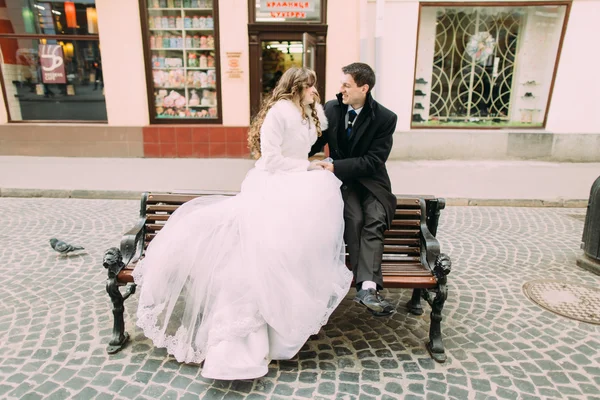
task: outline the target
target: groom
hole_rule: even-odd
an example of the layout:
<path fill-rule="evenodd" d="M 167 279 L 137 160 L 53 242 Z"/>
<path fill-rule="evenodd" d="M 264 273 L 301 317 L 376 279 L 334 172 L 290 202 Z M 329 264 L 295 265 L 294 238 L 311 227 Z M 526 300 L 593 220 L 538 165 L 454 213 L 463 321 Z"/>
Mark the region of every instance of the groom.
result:
<path fill-rule="evenodd" d="M 384 232 L 390 225 L 395 213 L 396 199 L 391 190 L 391 184 L 385 165 L 392 147 L 397 118 L 395 114 L 375 101 L 370 93 L 375 84 L 375 74 L 371 67 L 363 63 L 353 63 L 342 68 L 341 87 L 337 99 L 327 102 L 325 106 L 325 113 L 329 122 L 329 127 L 313 146 L 309 155 L 315 154 L 327 143 L 333 163 L 321 162 L 316 163 L 335 174 L 342 182 L 342 195 L 344 200 L 345 238 L 357 289 L 356 301 L 365 306 L 375 315 L 384 316 L 392 314 L 395 310 L 378 292 L 384 287 L 381 266 L 384 242 Z"/>

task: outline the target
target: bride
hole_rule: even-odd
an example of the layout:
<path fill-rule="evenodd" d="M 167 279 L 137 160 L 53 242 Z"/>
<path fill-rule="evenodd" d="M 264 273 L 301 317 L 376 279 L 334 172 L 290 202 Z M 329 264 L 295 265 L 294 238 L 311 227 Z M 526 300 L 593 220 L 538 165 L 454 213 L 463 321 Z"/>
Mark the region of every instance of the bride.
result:
<path fill-rule="evenodd" d="M 204 363 L 201 375 L 207 378 L 228 380 L 257 378 L 266 374 L 270 360 L 291 359 L 311 335 L 317 333 L 347 293 L 352 280 L 352 274 L 345 265 L 343 203 L 340 191 L 341 182 L 330 172 L 306 159 L 311 146 L 327 127 L 327 121 L 315 90 L 316 75 L 307 68 L 292 68 L 286 71 L 250 127 L 248 141 L 252 152 L 260 158 L 243 182 L 240 193 L 236 197 L 216 196 L 201 197 L 186 203 L 177 210 L 149 246 L 144 259 L 135 271 L 134 281 L 141 286 L 136 323 L 157 347 L 165 347 L 179 362 Z"/>

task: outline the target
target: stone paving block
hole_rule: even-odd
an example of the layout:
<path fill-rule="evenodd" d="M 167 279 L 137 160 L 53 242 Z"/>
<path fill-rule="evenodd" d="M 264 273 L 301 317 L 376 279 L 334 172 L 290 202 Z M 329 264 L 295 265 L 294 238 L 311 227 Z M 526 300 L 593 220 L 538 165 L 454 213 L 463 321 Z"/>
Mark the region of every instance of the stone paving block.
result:
<path fill-rule="evenodd" d="M 20 399 L 27 400 L 38 400 L 43 398 L 45 397 L 37 393 L 27 393 Z"/>
<path fill-rule="evenodd" d="M 352 290 L 318 335 L 313 335 L 295 359 L 273 362 L 266 377 L 258 380 L 227 382 L 203 379 L 200 367 L 177 363 L 164 349 L 157 349 L 135 326 L 136 294 L 126 301 L 126 328 L 132 336 L 129 344 L 118 354 L 106 356 L 105 347 L 111 333 L 112 317 L 104 285 L 106 274 L 100 263 L 104 250 L 119 243 L 121 235 L 135 223 L 139 201 L 0 198 L 0 214 L 6 216 L 0 241 L 10 243 L 0 249 L 4 262 L 0 271 L 12 279 L 3 299 L 10 308 L 0 309 L 0 336 L 9 332 L 10 341 L 0 343 L 0 387 L 23 398 L 48 398 L 68 393 L 73 399 L 97 392 L 96 399 L 127 398 L 158 398 L 145 392 L 151 385 L 162 388 L 160 398 L 231 398 L 262 399 L 284 397 L 275 391 L 284 391 L 286 398 L 344 399 L 395 398 L 466 398 L 511 398 L 514 392 L 521 399 L 598 397 L 594 390 L 600 386 L 600 357 L 600 327 L 567 321 L 523 299 L 522 284 L 531 279 L 557 279 L 589 284 L 590 275 L 583 276 L 575 263 L 582 232 L 585 209 L 496 207 L 448 207 L 443 211 L 438 236 L 443 250 L 452 256 L 455 267 L 449 277 L 449 297 L 445 306 L 442 324 L 449 360 L 445 366 L 434 363 L 425 349 L 430 316 L 427 304 L 423 317 L 408 316 L 404 305 L 411 295 L 409 290 L 385 290 L 386 298 L 398 305 L 398 313 L 387 319 L 373 318 L 352 301 Z M 60 259 L 49 249 L 47 233 L 85 244 L 87 254 Z M 400 396 L 386 390 L 391 383 L 403 391 Z M 593 283 L 600 284 L 600 278 L 592 277 Z"/>
<path fill-rule="evenodd" d="M 76 394 L 75 394 L 73 398 L 82 400 L 93 399 L 98 393 L 98 391 L 93 388 L 87 387 L 82 390 Z"/>
<path fill-rule="evenodd" d="M 73 390 L 76 391 L 80 390 L 88 384 L 88 381 L 84 379 L 78 377 L 74 377 L 65 383 L 64 386 Z"/>
<path fill-rule="evenodd" d="M 162 395 L 161 398 L 167 400 L 177 400 L 178 396 L 177 392 L 173 390 L 169 390 Z"/>
<path fill-rule="evenodd" d="M 129 384 L 124 387 L 118 392 L 118 395 L 127 398 L 134 398 L 140 394 L 143 391 L 144 387 L 142 386 L 137 385 L 133 384 Z"/>
<path fill-rule="evenodd" d="M 336 393 L 336 388 L 334 383 L 328 382 L 323 382 L 318 385 L 318 393 L 322 395 L 332 395 Z"/>

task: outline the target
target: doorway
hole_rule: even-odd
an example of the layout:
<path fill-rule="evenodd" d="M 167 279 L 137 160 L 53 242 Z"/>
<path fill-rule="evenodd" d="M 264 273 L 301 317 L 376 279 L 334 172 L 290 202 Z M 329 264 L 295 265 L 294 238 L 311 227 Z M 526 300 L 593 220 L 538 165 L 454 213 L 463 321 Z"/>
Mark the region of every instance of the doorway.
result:
<path fill-rule="evenodd" d="M 262 60 L 261 83 L 261 95 L 260 102 L 262 103 L 272 92 L 283 73 L 291 67 L 303 67 L 303 57 L 304 49 L 301 41 L 281 41 L 265 40 L 261 42 Z"/>
<path fill-rule="evenodd" d="M 316 32 L 303 32 L 302 26 L 295 27 L 294 31 L 287 32 L 277 31 L 259 31 L 254 34 L 249 30 L 250 42 L 250 97 L 251 119 L 255 116 L 261 105 L 270 94 L 281 76 L 286 70 L 292 67 L 305 67 L 313 69 L 317 76 L 317 89 L 320 95 L 324 97 L 325 79 L 325 34 Z"/>

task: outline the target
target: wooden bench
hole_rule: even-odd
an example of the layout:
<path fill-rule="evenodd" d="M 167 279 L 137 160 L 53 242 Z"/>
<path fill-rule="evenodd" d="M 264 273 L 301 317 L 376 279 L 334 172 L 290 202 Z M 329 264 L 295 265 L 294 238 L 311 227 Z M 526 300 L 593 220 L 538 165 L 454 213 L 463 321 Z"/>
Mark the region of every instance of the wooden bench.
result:
<path fill-rule="evenodd" d="M 411 299 L 407 304 L 408 310 L 415 315 L 421 315 L 423 311 L 420 302 L 421 297 L 431 305 L 430 341 L 426 346 L 434 360 L 443 363 L 446 359 L 441 332 L 442 309 L 447 296 L 447 276 L 451 269 L 451 262 L 448 256 L 440 252 L 440 246 L 435 236 L 441 211 L 445 206 L 445 200 L 429 196 L 397 196 L 398 202 L 392 226 L 385 233 L 384 253 L 382 267 L 385 288 L 414 288 Z M 199 196 L 217 194 L 234 196 L 234 192 L 200 192 L 191 194 L 175 193 L 144 193 L 141 200 L 140 217 L 136 225 L 122 237 L 120 248 L 113 247 L 105 252 L 103 264 L 108 270 L 108 279 L 106 289 L 111 299 L 114 318 L 113 333 L 107 349 L 109 355 L 118 352 L 125 344 L 130 336 L 124 331 L 124 300 L 135 292 L 136 286 L 132 277 L 132 273 L 137 263 L 143 256 L 148 245 L 165 224 L 171 214 L 182 204 Z M 120 286 L 126 286 L 124 294 L 119 290 Z"/>

